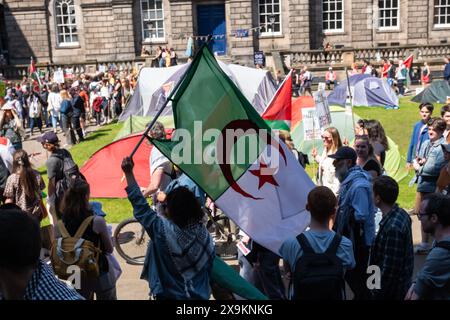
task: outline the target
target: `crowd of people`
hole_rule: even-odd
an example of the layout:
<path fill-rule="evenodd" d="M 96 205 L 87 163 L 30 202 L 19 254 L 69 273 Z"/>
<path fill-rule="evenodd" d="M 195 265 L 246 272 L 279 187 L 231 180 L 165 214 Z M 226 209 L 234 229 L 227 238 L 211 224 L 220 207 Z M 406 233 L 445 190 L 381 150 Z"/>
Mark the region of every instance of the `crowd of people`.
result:
<path fill-rule="evenodd" d="M 240 275 L 271 299 L 314 300 L 318 299 L 339 300 L 348 299 L 345 283 L 349 286 L 354 300 L 450 300 L 450 105 L 443 106 L 439 117 L 433 117 L 434 107 L 430 102 L 419 105 L 420 120 L 414 125 L 407 157 L 407 166 L 415 172 L 416 200 L 414 209 L 409 213 L 398 205 L 399 185 L 385 170 L 386 155 L 389 145 L 383 126 L 377 119 L 361 119 L 355 125 L 355 141 L 343 140 L 337 128 L 331 127 L 322 132 L 323 151 L 312 150 L 313 161 L 319 165 L 314 177 L 317 186 L 308 193 L 306 207 L 312 216 L 309 228 L 292 239 L 286 239 L 278 252 L 272 252 L 241 233 L 239 238 L 250 251 L 249 255 L 239 254 Z M 99 74 L 94 77 L 84 75 L 69 85 L 48 84 L 31 88 L 27 81 L 9 88 L 5 99 L 1 101 L 1 137 L 10 147 L 9 157 L 2 154 L 0 160 L 0 190 L 3 204 L 0 208 L 0 299 L 41 299 L 79 300 L 86 299 L 117 300 L 116 283 L 121 271 L 113 252 L 112 236 L 100 203 L 90 201 L 90 186 L 56 134 L 60 126 L 65 133 L 68 144 L 75 143 L 72 132 L 83 142 L 85 135 L 85 122 L 93 118 L 98 126 L 109 122 L 119 115 L 135 85 L 130 77 Z M 139 186 L 133 173 L 134 164 L 132 158 L 124 158 L 122 168 L 127 184 L 126 190 L 134 215 L 152 239 L 146 255 L 141 277 L 149 282 L 149 295 L 156 300 L 181 299 L 208 299 L 220 289 L 211 276 L 215 254 L 214 240 L 206 226 L 205 209 L 215 207 L 196 183 L 176 169 L 161 152 L 154 148 L 150 160 L 151 184 L 144 189 Z M 36 139 L 49 154 L 46 164 L 48 180 L 44 181 L 40 174 L 31 167 L 29 154 L 21 148 L 26 127 L 32 136 L 36 127 L 42 131 L 43 125 L 53 128 Z M 48 216 L 52 222 L 51 235 L 53 246 L 51 252 L 43 251 L 39 223 Z M 305 156 L 295 149 L 289 133 L 280 131 L 279 136 L 304 167 Z M 422 226 L 422 242 L 414 248 L 412 236 L 412 220 L 417 218 Z M 166 138 L 166 129 L 157 121 L 148 134 L 155 139 Z M 428 254 L 424 264 L 413 280 L 414 254 Z M 80 269 L 80 281 L 69 285 L 58 279 L 70 279 L 70 264 Z M 373 265 L 379 269 L 379 285 L 368 286 L 368 270 Z M 302 73 L 303 85 L 312 76 L 305 66 Z M 330 83 L 337 78 L 332 68 L 327 76 Z M 372 72 L 370 64 L 366 63 L 364 72 Z M 228 293 L 231 299 L 243 298 Z M 43 262 L 46 253 L 50 263 Z M 42 193 L 47 184 L 48 195 Z"/>
<path fill-rule="evenodd" d="M 52 128 L 55 133 L 60 131 L 64 132 L 67 144 L 71 145 L 84 140 L 87 125 L 92 122 L 99 126 L 111 122 L 119 116 L 133 92 L 136 84 L 136 76 L 123 71 L 119 74 L 101 72 L 93 76 L 81 74 L 70 81 L 60 84 L 52 80 L 39 84 L 35 81 L 30 81 L 26 76 L 21 83 L 7 82 L 6 97 L 0 99 L 0 123 L 1 131 L 0 135 L 8 138 L 17 150 L 21 149 L 22 141 L 34 135 L 38 131 L 41 135 L 44 128 Z M 26 129 L 29 129 L 29 135 L 26 134 Z"/>
<path fill-rule="evenodd" d="M 397 66 L 392 59 L 384 58 L 381 66 L 377 67 L 373 66 L 369 60 L 364 60 L 360 70 L 357 63 L 352 63 L 351 67 L 347 72 L 349 77 L 358 74 L 365 74 L 386 79 L 387 83 L 396 91 L 399 96 L 404 96 L 408 89 L 406 85 L 414 79 L 424 88 L 428 86 L 433 80 L 430 65 L 425 61 L 422 67 L 419 67 L 414 71 L 413 67 L 408 69 L 404 60 L 398 60 Z M 311 86 L 314 76 L 305 66 L 298 69 L 294 69 L 293 86 L 294 96 L 310 94 L 312 97 Z M 332 66 L 329 67 L 325 74 L 325 82 L 327 90 L 331 90 L 339 83 L 336 71 L 334 71 Z M 450 82 L 450 61 L 448 57 L 444 57 L 444 62 L 443 79 Z M 343 82 L 345 79 L 341 79 Z"/>

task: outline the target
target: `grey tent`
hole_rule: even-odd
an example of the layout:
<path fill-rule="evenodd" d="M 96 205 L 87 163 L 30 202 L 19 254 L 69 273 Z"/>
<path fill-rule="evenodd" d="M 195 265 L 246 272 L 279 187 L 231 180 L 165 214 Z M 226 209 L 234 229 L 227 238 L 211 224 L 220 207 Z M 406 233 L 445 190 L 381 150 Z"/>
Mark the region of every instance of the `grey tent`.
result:
<path fill-rule="evenodd" d="M 424 102 L 433 103 L 445 103 L 450 96 L 450 86 L 448 82 L 444 80 L 438 81 L 433 81 L 430 85 L 417 95 L 410 100 L 418 103 L 426 103 Z"/>
<path fill-rule="evenodd" d="M 128 102 L 126 108 L 118 120 L 123 121 L 132 115 L 143 116 L 154 116 L 160 109 L 173 88 L 183 75 L 190 64 L 185 64 L 177 66 L 165 68 L 152 68 L 146 67 L 142 68 L 139 74 L 137 85 L 134 93 Z M 246 67 L 238 65 L 224 63 L 219 60 L 219 64 L 222 69 L 234 82 L 257 111 L 261 114 L 276 91 L 276 85 L 274 79 L 269 71 Z M 163 112 L 161 116 L 168 116 L 172 114 L 172 109 L 170 103 Z"/>
<path fill-rule="evenodd" d="M 388 84 L 386 80 L 362 74 L 363 75 L 355 75 L 349 78 L 351 90 L 353 94 L 353 100 L 352 102 L 354 106 L 373 106 L 394 107 L 398 107 L 398 98 L 395 92 Z M 329 94 L 328 99 L 330 105 L 336 105 L 345 106 L 348 93 L 348 88 L 347 81 L 343 81 Z"/>

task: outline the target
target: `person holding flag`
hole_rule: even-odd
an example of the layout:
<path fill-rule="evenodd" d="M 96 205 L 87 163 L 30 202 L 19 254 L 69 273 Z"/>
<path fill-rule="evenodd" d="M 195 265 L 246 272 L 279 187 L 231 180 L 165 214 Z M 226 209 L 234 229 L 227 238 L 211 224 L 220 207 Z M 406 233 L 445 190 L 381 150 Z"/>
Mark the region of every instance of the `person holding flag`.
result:
<path fill-rule="evenodd" d="M 405 84 L 407 80 L 408 72 L 408 71 L 403 61 L 404 60 L 399 60 L 399 65 L 396 71 L 397 84 L 398 90 L 399 95 L 403 96 L 405 93 Z"/>

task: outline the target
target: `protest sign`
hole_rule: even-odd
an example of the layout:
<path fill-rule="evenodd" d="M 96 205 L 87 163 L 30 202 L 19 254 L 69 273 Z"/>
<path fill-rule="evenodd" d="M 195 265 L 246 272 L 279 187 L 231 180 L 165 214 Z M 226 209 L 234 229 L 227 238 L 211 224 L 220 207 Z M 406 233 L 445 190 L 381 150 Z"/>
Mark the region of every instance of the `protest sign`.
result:
<path fill-rule="evenodd" d="M 54 72 L 54 81 L 59 84 L 64 83 L 64 74 L 62 70 L 58 70 Z"/>
<path fill-rule="evenodd" d="M 302 116 L 304 135 L 304 139 L 305 141 L 309 141 L 322 138 L 321 137 L 321 135 L 319 123 L 316 113 L 316 109 L 314 108 L 302 108 Z"/>
<path fill-rule="evenodd" d="M 323 91 L 319 91 L 314 93 L 314 97 L 316 108 L 316 112 L 318 119 L 320 129 L 324 129 L 328 127 L 331 123 L 332 121 L 329 107 L 327 97 L 326 99 L 325 92 Z"/>

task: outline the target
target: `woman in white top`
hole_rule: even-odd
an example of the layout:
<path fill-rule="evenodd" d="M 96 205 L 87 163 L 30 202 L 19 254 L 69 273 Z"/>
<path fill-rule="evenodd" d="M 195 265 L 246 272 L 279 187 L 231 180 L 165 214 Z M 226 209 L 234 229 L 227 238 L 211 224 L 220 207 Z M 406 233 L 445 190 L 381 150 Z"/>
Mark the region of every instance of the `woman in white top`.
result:
<path fill-rule="evenodd" d="M 49 111 L 51 118 L 52 126 L 55 133 L 57 133 L 57 124 L 60 120 L 59 121 L 59 116 L 61 105 L 62 100 L 61 96 L 59 92 L 59 88 L 57 84 L 54 84 L 51 88 L 51 92 L 49 93 L 48 100 L 48 105 L 47 110 Z"/>
<path fill-rule="evenodd" d="M 341 139 L 339 133 L 337 129 L 333 127 L 328 127 L 322 135 L 323 145 L 323 151 L 321 156 L 319 156 L 316 148 L 313 148 L 312 155 L 316 161 L 319 165 L 317 177 L 317 181 L 318 185 L 326 186 L 332 190 L 334 194 L 338 193 L 340 184 L 338 180 L 335 175 L 335 168 L 333 165 L 333 159 L 328 157 L 330 155 L 335 153 L 342 145 Z"/>

